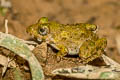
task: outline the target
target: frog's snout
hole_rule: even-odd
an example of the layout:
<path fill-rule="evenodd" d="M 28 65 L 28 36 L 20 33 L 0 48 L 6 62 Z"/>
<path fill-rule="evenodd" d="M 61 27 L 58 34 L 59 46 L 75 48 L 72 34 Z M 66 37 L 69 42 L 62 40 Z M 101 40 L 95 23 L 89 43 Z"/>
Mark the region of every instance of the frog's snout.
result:
<path fill-rule="evenodd" d="M 71 55 L 78 55 L 79 51 L 79 48 L 77 48 L 71 47 L 73 48 L 68 48 L 68 54 Z"/>

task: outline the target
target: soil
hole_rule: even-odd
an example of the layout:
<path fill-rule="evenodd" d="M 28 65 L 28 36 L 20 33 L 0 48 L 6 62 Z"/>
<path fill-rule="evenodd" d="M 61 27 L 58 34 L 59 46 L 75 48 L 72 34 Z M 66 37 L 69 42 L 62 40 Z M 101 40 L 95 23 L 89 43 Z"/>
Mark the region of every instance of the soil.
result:
<path fill-rule="evenodd" d="M 106 37 L 108 42 L 107 45 L 108 43 L 106 50 L 106 55 L 113 59 L 119 63 L 120 63 L 120 53 L 118 53 L 116 39 L 117 36 L 120 35 L 120 0 L 76 0 L 28 0 L 30 1 L 24 0 L 11 0 L 12 6 L 9 10 L 9 12 L 4 16 L 0 15 L 0 31 L 4 32 L 4 20 L 7 18 L 9 22 L 8 23 L 9 29 L 9 33 L 14 35 L 22 39 L 28 40 L 31 38 L 26 32 L 26 27 L 27 27 L 32 24 L 33 24 L 41 17 L 47 17 L 52 21 L 56 21 L 63 24 L 83 23 L 90 23 L 98 25 L 98 32 L 97 32 L 100 37 Z M 53 77 L 52 76 L 50 72 L 55 69 L 58 68 L 72 67 L 81 65 L 77 59 L 78 58 L 65 58 L 63 59 L 59 62 L 58 63 L 54 57 L 54 54 L 49 54 L 48 57 L 47 63 L 42 63 L 40 59 L 41 57 L 41 55 L 39 55 L 39 49 L 35 49 L 33 52 L 42 65 L 46 78 L 46 80 L 52 80 Z M 8 74 L 13 70 L 8 70 L 5 77 L 4 76 L 4 80 L 14 80 L 12 74 Z M 25 75 L 25 80 L 31 80 L 30 73 L 23 70 Z M 5 49 L 4 48 L 0 48 L 1 53 L 6 53 Z M 1 67 L 0 69 L 0 75 L 1 73 Z M 26 62 L 22 63 L 25 64 L 26 64 Z M 50 52 L 48 53 L 52 53 L 54 52 Z M 52 51 L 51 48 L 50 51 Z M 9 53 L 8 51 L 7 54 Z"/>

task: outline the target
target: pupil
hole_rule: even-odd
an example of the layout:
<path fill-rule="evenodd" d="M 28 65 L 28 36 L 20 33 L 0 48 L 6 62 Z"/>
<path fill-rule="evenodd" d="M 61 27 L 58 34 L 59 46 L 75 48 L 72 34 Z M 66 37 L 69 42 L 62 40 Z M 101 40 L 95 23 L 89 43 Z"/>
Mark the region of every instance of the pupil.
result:
<path fill-rule="evenodd" d="M 40 32 L 44 32 L 46 30 L 41 28 L 40 31 Z"/>

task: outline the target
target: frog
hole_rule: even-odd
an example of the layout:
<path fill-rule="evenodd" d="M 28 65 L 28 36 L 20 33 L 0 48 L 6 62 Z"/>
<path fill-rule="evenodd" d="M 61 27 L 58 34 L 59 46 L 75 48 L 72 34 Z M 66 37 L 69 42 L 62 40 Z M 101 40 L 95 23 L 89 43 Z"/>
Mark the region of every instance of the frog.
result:
<path fill-rule="evenodd" d="M 63 24 L 53 21 L 49 21 L 47 17 L 41 17 L 36 23 L 31 25 L 27 27 L 26 32 L 32 36 L 38 41 L 41 43 L 45 42 L 48 45 L 52 48 L 53 48 L 57 51 L 56 54 L 57 57 L 61 57 L 61 58 L 66 56 L 67 55 L 72 55 L 70 56 L 78 55 L 80 59 L 83 63 L 88 63 L 98 58 L 103 54 L 105 49 L 107 45 L 107 39 L 105 38 L 100 38 L 97 34 L 97 29 L 98 29 L 96 25 L 94 24 L 85 23 L 67 24 Z"/>

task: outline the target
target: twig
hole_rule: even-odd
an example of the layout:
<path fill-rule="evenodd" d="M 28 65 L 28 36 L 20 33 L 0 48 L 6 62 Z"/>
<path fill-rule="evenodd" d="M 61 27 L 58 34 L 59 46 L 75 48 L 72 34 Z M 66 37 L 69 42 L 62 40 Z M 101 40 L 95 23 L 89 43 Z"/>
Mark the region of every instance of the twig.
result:
<path fill-rule="evenodd" d="M 9 20 L 5 19 L 5 33 L 8 34 L 8 21 Z"/>
<path fill-rule="evenodd" d="M 120 36 L 118 36 L 120 35 L 116 36 L 116 44 L 117 42 L 116 46 L 117 44 L 117 48 L 120 55 Z"/>
<path fill-rule="evenodd" d="M 120 64 L 108 57 L 103 54 L 102 57 L 104 61 L 106 64 L 111 66 L 112 67 L 119 67 L 120 69 Z"/>

